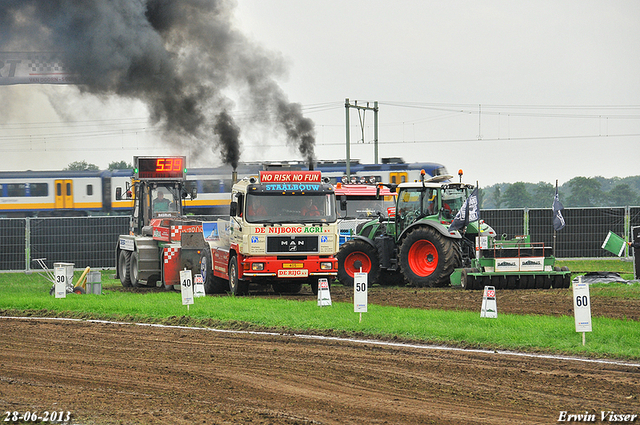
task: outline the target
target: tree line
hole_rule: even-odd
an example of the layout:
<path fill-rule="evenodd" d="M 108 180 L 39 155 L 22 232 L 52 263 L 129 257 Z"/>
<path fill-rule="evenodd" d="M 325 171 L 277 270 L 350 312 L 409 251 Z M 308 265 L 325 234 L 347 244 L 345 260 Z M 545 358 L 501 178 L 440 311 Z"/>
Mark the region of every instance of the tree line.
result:
<path fill-rule="evenodd" d="M 565 207 L 611 207 L 634 206 L 640 205 L 640 176 L 606 178 L 598 176 L 599 177 L 575 177 L 558 187 L 559 199 Z M 555 192 L 555 185 L 545 182 L 534 183 L 517 182 L 513 183 L 501 183 L 480 189 L 480 202 L 481 208 L 491 209 L 512 208 L 551 208 Z"/>

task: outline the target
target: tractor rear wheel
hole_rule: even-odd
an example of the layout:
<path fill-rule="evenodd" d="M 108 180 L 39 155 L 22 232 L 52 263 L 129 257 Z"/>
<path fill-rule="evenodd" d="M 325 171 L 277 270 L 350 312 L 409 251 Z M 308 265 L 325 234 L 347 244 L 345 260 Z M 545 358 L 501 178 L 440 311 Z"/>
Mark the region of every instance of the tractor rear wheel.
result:
<path fill-rule="evenodd" d="M 456 240 L 445 237 L 436 230 L 429 227 L 418 227 L 409 232 L 402 242 L 400 249 L 400 266 L 403 274 L 412 285 L 419 287 L 446 286 L 449 282 L 449 277 L 453 271 L 461 265 L 459 252 L 460 248 Z"/>
<path fill-rule="evenodd" d="M 377 282 L 380 274 L 380 267 L 377 249 L 365 241 L 357 239 L 353 239 L 342 245 L 337 255 L 338 263 L 338 278 L 341 284 L 352 288 L 354 284 L 354 274 L 359 272 L 368 273 L 368 285 L 370 286 Z"/>
<path fill-rule="evenodd" d="M 118 259 L 118 271 L 121 283 L 123 287 L 131 287 L 132 285 L 130 274 L 130 267 L 131 251 L 121 250 Z"/>

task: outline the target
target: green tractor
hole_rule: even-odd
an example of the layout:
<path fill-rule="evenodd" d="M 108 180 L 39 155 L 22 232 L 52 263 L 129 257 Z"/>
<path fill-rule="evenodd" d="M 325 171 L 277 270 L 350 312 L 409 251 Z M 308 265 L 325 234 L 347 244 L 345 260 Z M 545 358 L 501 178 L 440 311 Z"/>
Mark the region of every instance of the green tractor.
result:
<path fill-rule="evenodd" d="M 475 236 L 495 237 L 495 231 L 483 222 L 472 222 L 466 228 L 464 235 L 457 231 L 450 231 L 449 226 L 475 186 L 463 183 L 450 182 L 451 176 L 438 176 L 425 180 L 423 175 L 420 182 L 410 182 L 397 185 L 387 185 L 393 191 L 398 191 L 395 216 L 383 217 L 359 225 L 354 238 L 342 245 L 338 255 L 338 278 L 343 285 L 352 286 L 354 273 L 362 271 L 368 273 L 369 284 L 408 284 L 419 287 L 449 286 L 451 273 L 462 267 L 471 267 L 470 259 L 474 252 Z"/>

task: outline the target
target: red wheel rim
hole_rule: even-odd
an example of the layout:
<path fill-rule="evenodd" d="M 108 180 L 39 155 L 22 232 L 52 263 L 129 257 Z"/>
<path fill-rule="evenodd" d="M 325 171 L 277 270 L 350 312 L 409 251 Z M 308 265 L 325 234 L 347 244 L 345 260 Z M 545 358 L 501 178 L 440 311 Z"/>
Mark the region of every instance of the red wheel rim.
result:
<path fill-rule="evenodd" d="M 353 252 L 346 257 L 345 260 L 344 268 L 348 275 L 352 277 L 355 275 L 353 274 L 360 272 L 360 267 L 362 267 L 362 272 L 369 273 L 372 267 L 370 259 L 367 255 L 361 252 Z"/>
<path fill-rule="evenodd" d="M 438 253 L 434 245 L 430 242 L 426 240 L 420 240 L 413 244 L 409 250 L 408 259 L 409 266 L 412 272 L 418 276 L 426 277 L 434 272 L 438 264 Z"/>

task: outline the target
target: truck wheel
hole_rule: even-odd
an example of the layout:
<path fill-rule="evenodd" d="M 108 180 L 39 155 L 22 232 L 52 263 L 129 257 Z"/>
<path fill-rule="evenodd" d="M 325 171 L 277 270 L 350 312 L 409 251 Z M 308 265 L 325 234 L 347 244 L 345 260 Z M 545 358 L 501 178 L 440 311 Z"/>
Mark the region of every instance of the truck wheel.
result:
<path fill-rule="evenodd" d="M 360 272 L 361 268 L 363 273 L 368 273 L 368 284 L 370 286 L 377 282 L 380 274 L 380 267 L 377 249 L 372 246 L 363 240 L 354 239 L 349 241 L 342 245 L 337 255 L 338 263 L 338 279 L 343 286 L 353 287 L 354 281 L 354 274 Z"/>
<path fill-rule="evenodd" d="M 130 274 L 130 266 L 131 252 L 129 251 L 121 250 L 119 255 L 118 262 L 118 270 L 120 278 L 121 283 L 123 287 L 131 287 L 132 285 Z"/>
<path fill-rule="evenodd" d="M 200 272 L 202 276 L 205 292 L 207 294 L 223 293 L 227 288 L 227 284 L 225 280 L 214 276 L 212 269 L 212 263 L 210 253 L 205 250 L 201 255 L 200 264 Z"/>
<path fill-rule="evenodd" d="M 418 227 L 411 231 L 404 239 L 400 247 L 400 265 L 403 274 L 412 285 L 419 287 L 446 286 L 449 282 L 449 277 L 454 270 L 460 266 L 459 245 L 455 240 L 447 238 L 432 228 L 426 227 Z"/>
<path fill-rule="evenodd" d="M 249 283 L 243 280 L 239 280 L 239 275 L 237 257 L 233 256 L 230 260 L 229 265 L 229 289 L 232 294 L 237 295 L 244 295 L 248 293 Z"/>

